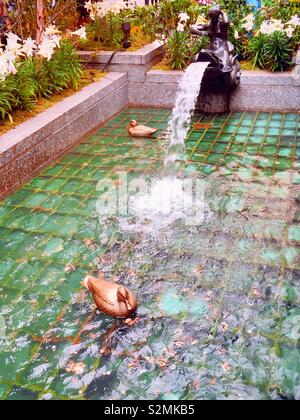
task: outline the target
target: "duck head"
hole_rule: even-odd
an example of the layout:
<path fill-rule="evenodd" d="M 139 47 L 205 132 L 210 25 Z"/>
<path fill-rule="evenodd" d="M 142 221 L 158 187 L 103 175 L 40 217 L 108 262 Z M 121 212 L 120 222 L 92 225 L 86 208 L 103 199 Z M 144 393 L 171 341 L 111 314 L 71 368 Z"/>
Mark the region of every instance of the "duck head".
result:
<path fill-rule="evenodd" d="M 90 276 L 88 276 L 81 282 L 82 286 L 83 286 L 88 290 L 90 290 L 89 285 Z"/>
<path fill-rule="evenodd" d="M 132 120 L 128 126 L 126 127 L 129 128 L 135 128 L 138 124 L 136 120 Z"/>

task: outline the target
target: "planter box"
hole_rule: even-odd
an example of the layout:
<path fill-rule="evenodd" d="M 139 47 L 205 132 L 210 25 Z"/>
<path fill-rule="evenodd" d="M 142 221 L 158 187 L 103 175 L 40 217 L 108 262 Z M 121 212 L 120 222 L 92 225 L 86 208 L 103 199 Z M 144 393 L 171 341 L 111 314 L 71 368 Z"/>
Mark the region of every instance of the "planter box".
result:
<path fill-rule="evenodd" d="M 106 76 L 98 82 L 91 84 L 72 96 L 67 98 L 35 117 L 22 124 L 0 137 L 0 197 L 3 197 L 20 186 L 35 175 L 42 167 L 56 159 L 94 129 L 127 106 L 127 74 L 113 73 Z"/>
<path fill-rule="evenodd" d="M 160 41 L 156 41 L 134 52 L 116 52 L 106 70 L 110 72 L 117 72 L 128 73 L 128 81 L 137 81 L 142 82 L 145 80 L 147 71 L 161 61 L 164 55 L 164 45 Z M 101 70 L 105 69 L 114 52 L 112 51 L 98 53 L 89 51 L 83 51 L 78 53 L 81 59 L 85 62 L 87 66 Z"/>

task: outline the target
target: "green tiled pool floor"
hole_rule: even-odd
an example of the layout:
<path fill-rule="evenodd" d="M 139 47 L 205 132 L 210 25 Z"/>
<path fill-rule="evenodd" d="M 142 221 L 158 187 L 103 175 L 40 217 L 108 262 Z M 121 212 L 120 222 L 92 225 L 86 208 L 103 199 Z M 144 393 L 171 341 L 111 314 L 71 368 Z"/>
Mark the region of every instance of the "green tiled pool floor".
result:
<path fill-rule="evenodd" d="M 0 204 L 0 328 L 0 399 L 72 398 L 76 399 L 119 398 L 133 399 L 182 398 L 292 398 L 299 394 L 300 372 L 299 338 L 300 300 L 300 265 L 299 254 L 300 232 L 300 141 L 300 114 L 234 113 L 222 116 L 195 116 L 186 144 L 186 155 L 181 164 L 180 176 L 202 178 L 206 181 L 206 199 L 213 213 L 212 220 L 191 229 L 177 222 L 154 237 L 122 230 L 114 217 L 105 225 L 98 220 L 97 207 L 99 181 L 109 177 L 119 187 L 118 172 L 126 171 L 130 180 L 146 174 L 157 179 L 162 174 L 166 148 L 163 137 L 171 111 L 161 109 L 131 109 L 122 112 L 20 190 Z M 80 283 L 88 273 L 95 274 L 103 271 L 107 277 L 127 285 L 139 296 L 141 321 L 132 327 L 127 327 L 97 312 Z M 135 140 L 127 136 L 126 126 L 132 118 L 159 129 L 158 139 Z M 210 128 L 200 129 L 199 123 L 211 124 Z"/>

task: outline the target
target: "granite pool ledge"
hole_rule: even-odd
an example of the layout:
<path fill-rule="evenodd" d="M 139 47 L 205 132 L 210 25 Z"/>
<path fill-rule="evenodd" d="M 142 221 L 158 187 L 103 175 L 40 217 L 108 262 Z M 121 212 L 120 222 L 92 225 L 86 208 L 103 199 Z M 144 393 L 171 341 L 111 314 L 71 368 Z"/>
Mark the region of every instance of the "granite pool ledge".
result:
<path fill-rule="evenodd" d="M 37 116 L 27 121 L 0 137 L 0 199 L 20 186 L 27 180 L 31 178 L 43 167 L 57 158 L 79 141 L 90 132 L 127 106 L 128 96 L 127 90 L 128 86 L 127 73 L 110 73 L 97 82 L 86 87 L 74 95 L 65 99 Z"/>
<path fill-rule="evenodd" d="M 234 92 L 232 96 L 230 105 L 231 111 L 255 111 L 294 112 L 300 110 L 300 66 L 295 65 L 293 72 L 275 73 L 271 73 L 267 71 L 243 71 L 240 85 Z M 142 83 L 137 82 L 135 83 L 129 81 L 129 104 L 136 106 L 160 106 L 170 108 L 174 107 L 178 87 L 183 75 L 183 71 L 168 71 L 152 70 L 147 73 L 146 80 Z"/>

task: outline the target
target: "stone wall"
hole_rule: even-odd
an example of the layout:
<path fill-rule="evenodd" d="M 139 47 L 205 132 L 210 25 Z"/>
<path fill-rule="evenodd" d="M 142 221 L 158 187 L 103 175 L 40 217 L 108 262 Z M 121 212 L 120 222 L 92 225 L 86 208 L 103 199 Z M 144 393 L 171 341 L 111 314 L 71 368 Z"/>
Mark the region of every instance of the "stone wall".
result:
<path fill-rule="evenodd" d="M 232 96 L 230 106 L 232 111 L 254 111 L 258 110 L 265 111 L 300 111 L 300 65 L 297 65 L 293 72 L 279 73 L 272 73 L 265 71 L 243 71 L 240 85 L 235 91 Z M 136 82 L 137 83 L 129 82 L 129 104 L 136 106 L 160 106 L 170 108 L 174 106 L 177 89 L 183 73 L 179 71 L 166 71 L 152 70 L 148 72 L 144 83 Z"/>

